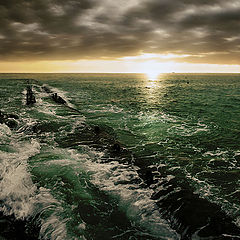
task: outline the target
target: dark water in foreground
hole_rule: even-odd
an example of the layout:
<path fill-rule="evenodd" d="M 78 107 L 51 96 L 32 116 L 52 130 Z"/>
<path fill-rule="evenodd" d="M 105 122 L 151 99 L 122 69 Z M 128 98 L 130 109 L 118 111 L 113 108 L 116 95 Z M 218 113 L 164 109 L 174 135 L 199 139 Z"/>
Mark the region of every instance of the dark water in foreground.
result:
<path fill-rule="evenodd" d="M 59 240 L 82 239 L 144 239 L 240 239 L 240 82 L 240 74 L 166 74 L 153 81 L 142 75 L 130 74 L 0 74 L 0 103 L 3 114 L 15 114 L 0 123 L 0 239 L 55 239 Z M 26 87 L 30 83 L 37 102 L 32 106 L 26 105 Z M 66 100 L 66 104 L 58 104 L 50 97 L 53 91 Z"/>

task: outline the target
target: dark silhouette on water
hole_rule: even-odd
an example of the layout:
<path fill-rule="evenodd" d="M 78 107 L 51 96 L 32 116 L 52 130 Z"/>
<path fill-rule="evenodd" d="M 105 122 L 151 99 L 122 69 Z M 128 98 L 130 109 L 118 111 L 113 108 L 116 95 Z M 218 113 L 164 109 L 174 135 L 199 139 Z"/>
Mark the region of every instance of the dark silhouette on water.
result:
<path fill-rule="evenodd" d="M 66 104 L 66 101 L 60 96 L 56 93 L 53 93 L 52 95 L 52 99 L 57 103 L 62 104 Z"/>
<path fill-rule="evenodd" d="M 5 124 L 10 128 L 13 129 L 17 127 L 18 125 L 17 119 L 19 119 L 19 117 L 15 114 L 9 114 L 5 113 L 0 110 L 0 123 Z"/>
<path fill-rule="evenodd" d="M 40 226 L 39 222 L 33 220 L 35 219 L 24 219 L 26 220 L 20 219 L 16 219 L 13 215 L 7 216 L 5 216 L 1 211 L 0 213 L 0 239 L 3 240 L 21 240 L 19 239 L 26 240 L 35 240 L 39 239 Z"/>
<path fill-rule="evenodd" d="M 42 86 L 42 89 L 47 93 L 53 93 L 48 87 L 44 86 Z"/>
<path fill-rule="evenodd" d="M 117 152 L 120 152 L 121 148 L 119 143 L 114 143 L 113 146 L 113 150 Z"/>
<path fill-rule="evenodd" d="M 32 88 L 29 84 L 27 87 L 26 99 L 26 103 L 27 105 L 31 105 L 37 102 L 36 101 L 36 100 L 32 90 Z"/>
<path fill-rule="evenodd" d="M 48 87 L 44 85 L 43 87 L 42 85 L 42 88 L 46 93 L 51 94 L 51 99 L 55 102 L 59 104 L 61 104 L 69 108 L 70 109 L 79 113 L 81 113 L 80 111 L 72 107 L 71 107 L 68 105 L 66 100 L 65 100 L 60 96 L 56 93 L 55 93 Z"/>
<path fill-rule="evenodd" d="M 100 132 L 100 127 L 99 126 L 95 126 L 94 128 L 94 132 L 97 134 L 101 133 Z"/>

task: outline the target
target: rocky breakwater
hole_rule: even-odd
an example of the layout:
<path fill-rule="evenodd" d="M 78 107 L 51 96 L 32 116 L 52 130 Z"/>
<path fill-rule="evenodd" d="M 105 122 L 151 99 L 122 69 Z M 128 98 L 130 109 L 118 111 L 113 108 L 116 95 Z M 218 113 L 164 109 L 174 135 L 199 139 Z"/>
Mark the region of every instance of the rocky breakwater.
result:
<path fill-rule="evenodd" d="M 17 120 L 19 119 L 18 115 L 10 113 L 11 114 L 5 113 L 4 112 L 0 110 L 0 123 L 2 124 L 6 124 L 9 128 L 13 129 L 17 127 L 18 125 L 18 124 Z"/>

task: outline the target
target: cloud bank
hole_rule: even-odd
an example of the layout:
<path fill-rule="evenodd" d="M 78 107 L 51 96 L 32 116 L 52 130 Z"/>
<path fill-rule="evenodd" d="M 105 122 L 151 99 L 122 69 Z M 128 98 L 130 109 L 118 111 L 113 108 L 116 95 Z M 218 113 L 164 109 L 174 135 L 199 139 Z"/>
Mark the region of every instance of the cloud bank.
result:
<path fill-rule="evenodd" d="M 225 64 L 240 64 L 240 0 L 126 0 L 20 0 L 0 0 L 0 60 L 22 61 L 31 60 L 62 60 L 85 59 L 115 59 L 147 53 L 183 55 L 175 60 L 179 62 Z"/>

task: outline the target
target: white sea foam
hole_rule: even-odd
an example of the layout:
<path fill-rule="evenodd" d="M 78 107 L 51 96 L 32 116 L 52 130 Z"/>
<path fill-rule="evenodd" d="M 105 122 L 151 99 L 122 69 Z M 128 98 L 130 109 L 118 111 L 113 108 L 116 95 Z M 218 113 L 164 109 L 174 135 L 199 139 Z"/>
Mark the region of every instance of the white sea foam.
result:
<path fill-rule="evenodd" d="M 45 163 L 46 165 L 69 166 L 78 174 L 80 172 L 86 172 L 90 177 L 90 181 L 101 190 L 118 199 L 119 203 L 119 208 L 124 211 L 125 211 L 128 217 L 133 223 L 141 228 L 143 232 L 140 234 L 148 234 L 154 237 L 164 239 L 178 239 L 179 237 L 177 233 L 169 227 L 168 223 L 163 219 L 161 218 L 158 207 L 156 205 L 154 200 L 151 200 L 152 190 L 148 188 L 143 188 L 139 186 L 139 176 L 138 176 L 136 167 L 131 166 L 114 161 L 107 163 L 101 163 L 101 158 L 105 154 L 102 152 L 96 151 L 86 146 L 82 148 L 85 149 L 84 153 L 71 149 L 61 149 L 55 148 L 51 150 L 60 157 L 58 160 L 50 160 Z M 84 222 L 79 224 L 79 228 L 84 233 L 87 227 Z M 138 183 L 134 183 L 136 179 Z"/>
<path fill-rule="evenodd" d="M 210 131 L 210 130 L 209 126 L 201 122 L 197 122 L 196 124 L 192 125 L 192 124 L 190 125 L 187 123 L 182 122 L 182 123 L 176 125 L 171 127 L 168 131 L 169 133 L 178 134 L 182 136 L 191 136 L 197 134 L 201 132 L 206 132 Z"/>
<path fill-rule="evenodd" d="M 36 189 L 35 185 L 32 182 L 31 176 L 27 169 L 28 167 L 27 162 L 28 158 L 34 155 L 40 151 L 40 144 L 36 141 L 33 140 L 29 143 L 23 143 L 11 142 L 9 145 L 16 151 L 9 153 L 11 152 L 6 152 L 0 151 L 0 159 L 1 163 L 0 170 L 1 175 L 0 190 L 0 198 L 2 202 L 0 209 L 4 214 L 9 215 L 14 214 L 16 218 L 24 218 L 30 215 L 33 211 L 34 197 Z"/>
<path fill-rule="evenodd" d="M 51 90 L 51 91 L 58 94 L 58 96 L 62 97 L 66 102 L 68 106 L 72 107 L 73 108 L 77 108 L 69 101 L 71 100 L 69 96 L 68 98 L 68 95 L 69 93 L 65 91 L 59 89 L 55 87 L 46 86 Z"/>
<path fill-rule="evenodd" d="M 69 219 L 61 219 L 60 215 L 64 210 L 60 202 L 53 197 L 50 192 L 50 190 L 42 187 L 40 187 L 36 196 L 35 197 L 35 215 L 39 214 L 40 216 L 41 225 L 40 234 L 41 239 L 49 239 L 53 240 L 68 239 L 67 236 L 67 229 L 66 224 L 68 220 Z"/>
<path fill-rule="evenodd" d="M 3 141 L 2 137 L 3 138 L 4 138 L 11 135 L 12 133 L 9 127 L 5 124 L 0 124 L 0 136 Z"/>
<path fill-rule="evenodd" d="M 29 167 L 28 162 L 29 158 L 39 153 L 41 148 L 39 141 L 33 140 L 18 143 L 16 135 L 13 135 L 10 129 L 5 124 L 0 124 L 0 130 L 1 142 L 2 144 L 7 143 L 9 152 L 4 151 L 0 151 L 0 202 L 1 200 L 0 211 L 7 215 L 14 215 L 16 219 L 25 219 L 36 216 L 41 223 L 41 228 L 40 233 L 41 239 L 66 239 L 67 232 L 66 223 L 67 219 L 63 220 L 58 216 L 63 210 L 61 203 L 52 196 L 49 190 L 41 187 L 38 189 L 36 185 L 32 181 L 32 176 L 29 171 Z"/>
<path fill-rule="evenodd" d="M 103 105 L 98 105 L 94 106 L 94 109 L 89 109 L 88 112 L 91 113 L 109 113 L 107 112 L 113 113 L 117 113 L 124 112 L 124 109 L 114 105 L 110 104 L 105 104 Z"/>
<path fill-rule="evenodd" d="M 91 175 L 91 182 L 99 188 L 109 194 L 119 198 L 119 207 L 125 210 L 129 218 L 138 225 L 147 231 L 150 231 L 152 236 L 159 237 L 160 234 L 162 239 L 178 239 L 176 232 L 171 229 L 166 221 L 161 218 L 159 211 L 155 203 L 155 201 L 150 199 L 153 192 L 151 189 L 145 188 L 141 188 L 138 183 L 134 183 L 134 180 L 139 180 L 136 167 L 127 165 L 114 161 L 107 163 L 96 162 L 91 160 L 92 156 L 96 154 L 96 158 L 98 158 L 100 153 L 89 149 L 89 154 L 91 158 L 85 154 L 78 153 L 74 150 L 68 150 L 72 158 L 78 161 L 84 161 L 84 164 L 81 164 L 84 169 Z"/>

